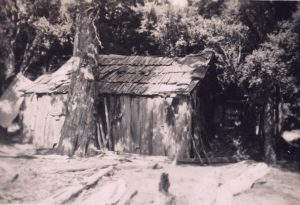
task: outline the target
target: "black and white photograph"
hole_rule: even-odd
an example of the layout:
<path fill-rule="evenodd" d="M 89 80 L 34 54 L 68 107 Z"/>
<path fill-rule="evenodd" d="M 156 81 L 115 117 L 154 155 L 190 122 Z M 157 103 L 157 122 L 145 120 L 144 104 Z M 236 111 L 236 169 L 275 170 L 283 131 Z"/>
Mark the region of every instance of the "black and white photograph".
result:
<path fill-rule="evenodd" d="M 300 1 L 256 0 L 0 0 L 0 204 L 79 205 L 300 205 Z"/>

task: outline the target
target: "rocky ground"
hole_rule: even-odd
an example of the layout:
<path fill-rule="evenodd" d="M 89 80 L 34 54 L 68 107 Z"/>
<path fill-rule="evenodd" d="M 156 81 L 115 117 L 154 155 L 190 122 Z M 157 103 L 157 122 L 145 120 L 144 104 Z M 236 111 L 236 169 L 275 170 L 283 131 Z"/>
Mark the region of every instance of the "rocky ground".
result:
<path fill-rule="evenodd" d="M 268 167 L 262 163 L 247 161 L 232 164 L 208 166 L 184 165 L 177 165 L 163 157 L 142 156 L 129 154 L 119 154 L 108 152 L 89 158 L 70 158 L 49 153 L 37 152 L 31 145 L 0 145 L 0 204 L 19 204 L 23 203 L 30 204 L 181 204 L 203 204 L 212 205 L 222 204 L 251 205 L 255 204 L 264 205 L 288 205 L 299 204 L 300 198 L 300 173 L 298 167 L 292 164 L 287 164 L 275 167 Z M 159 185 L 162 173 L 167 173 L 170 185 L 167 193 L 159 190 Z"/>

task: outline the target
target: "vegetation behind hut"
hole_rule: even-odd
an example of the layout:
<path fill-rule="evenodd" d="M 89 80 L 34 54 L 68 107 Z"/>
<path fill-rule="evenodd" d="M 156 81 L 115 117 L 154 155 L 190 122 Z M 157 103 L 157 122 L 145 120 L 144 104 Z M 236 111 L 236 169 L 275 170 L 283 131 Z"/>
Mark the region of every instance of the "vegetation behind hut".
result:
<path fill-rule="evenodd" d="M 106 1 L 94 0 L 91 4 L 95 12 L 89 16 L 89 23 L 101 38 L 100 53 L 142 54 L 149 55 L 181 56 L 191 53 L 196 53 L 204 49 L 210 49 L 215 52 L 218 78 L 224 91 L 232 84 L 239 86 L 245 94 L 249 95 L 249 101 L 253 103 L 259 103 L 263 104 L 265 121 L 268 125 L 264 131 L 268 144 L 277 144 L 266 136 L 279 136 L 281 132 L 278 125 L 281 121 L 285 122 L 285 129 L 292 129 L 299 125 L 299 89 L 300 75 L 299 70 L 300 60 L 299 38 L 300 21 L 299 2 L 265 2 L 229 0 L 213 2 L 208 0 L 200 1 L 189 1 L 182 7 L 174 6 L 171 1 L 132 0 L 128 1 L 122 0 Z M 0 39 L 2 47 L 0 49 L 0 63 L 1 93 L 5 90 L 11 80 L 19 71 L 33 79 L 43 73 L 51 72 L 64 56 L 71 55 L 75 37 L 76 23 L 76 18 L 78 11 L 78 1 L 56 0 L 47 1 L 41 0 L 36 0 L 30 3 L 24 0 L 16 1 L 3 0 L 1 4 L 0 15 Z M 281 120 L 277 118 L 279 111 L 278 106 L 284 103 L 285 113 L 285 119 Z M 265 156 L 272 156 L 275 150 L 269 149 Z M 77 47 L 82 48 L 83 44 Z"/>

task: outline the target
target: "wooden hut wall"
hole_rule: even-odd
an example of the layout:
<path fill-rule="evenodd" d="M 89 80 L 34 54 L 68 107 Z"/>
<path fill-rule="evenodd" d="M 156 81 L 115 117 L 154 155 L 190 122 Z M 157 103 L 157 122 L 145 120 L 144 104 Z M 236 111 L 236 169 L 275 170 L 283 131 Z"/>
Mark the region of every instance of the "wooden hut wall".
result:
<path fill-rule="evenodd" d="M 214 103 L 214 98 L 217 88 L 216 76 L 214 72 L 215 71 L 212 67 L 208 72 L 206 76 L 197 87 L 193 90 L 191 94 L 192 114 L 192 125 L 193 153 L 192 155 L 205 161 L 212 157 L 214 151 L 212 150 L 214 133 L 213 126 L 213 112 L 215 108 Z"/>
<path fill-rule="evenodd" d="M 60 131 L 65 119 L 65 103 L 67 99 L 67 94 L 53 94 L 49 95 L 45 94 L 41 95 L 33 94 L 27 94 L 24 102 L 22 112 L 21 111 L 22 129 L 23 141 L 26 143 L 32 143 L 41 148 L 52 148 L 55 143 L 58 143 L 60 136 Z"/>
<path fill-rule="evenodd" d="M 192 133 L 193 145 L 194 151 L 193 149 L 193 154 L 196 158 L 200 158 L 200 160 L 205 159 L 209 156 L 208 155 L 210 144 L 211 137 L 210 128 L 211 126 L 209 120 L 212 116 L 213 115 L 209 115 L 209 104 L 206 100 L 202 93 L 198 91 L 196 91 L 192 93 L 192 109 L 193 107 L 192 116 Z"/>
<path fill-rule="evenodd" d="M 99 117 L 99 135 L 104 135 L 99 137 L 99 139 L 109 139 L 108 145 L 111 150 L 134 153 L 139 153 L 149 155 L 159 155 L 168 156 L 172 158 L 176 157 L 177 159 L 189 157 L 189 140 L 191 128 L 191 117 L 190 113 L 191 108 L 189 98 L 178 96 L 174 98 L 136 96 L 122 95 L 100 95 L 98 109 Z"/>

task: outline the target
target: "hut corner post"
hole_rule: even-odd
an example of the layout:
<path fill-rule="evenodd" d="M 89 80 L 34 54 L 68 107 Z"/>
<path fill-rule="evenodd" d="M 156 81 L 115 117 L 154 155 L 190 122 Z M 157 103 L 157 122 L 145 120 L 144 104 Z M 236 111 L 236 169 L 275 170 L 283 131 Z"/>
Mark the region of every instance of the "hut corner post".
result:
<path fill-rule="evenodd" d="M 92 155 L 98 152 L 99 142 L 97 142 L 96 130 L 97 130 L 96 124 L 95 96 L 96 91 L 93 72 L 93 68 L 98 65 L 95 57 L 97 54 L 97 47 L 96 36 L 97 34 L 93 27 L 93 15 L 94 9 L 92 9 L 91 3 L 87 3 L 83 1 L 79 3 L 80 8 L 80 12 L 77 13 L 76 24 L 77 25 L 75 38 L 73 55 L 80 57 L 80 62 L 79 66 L 72 74 L 68 97 L 66 118 L 61 131 L 61 135 L 57 150 L 59 154 L 72 156 L 73 155 L 81 156 Z"/>

